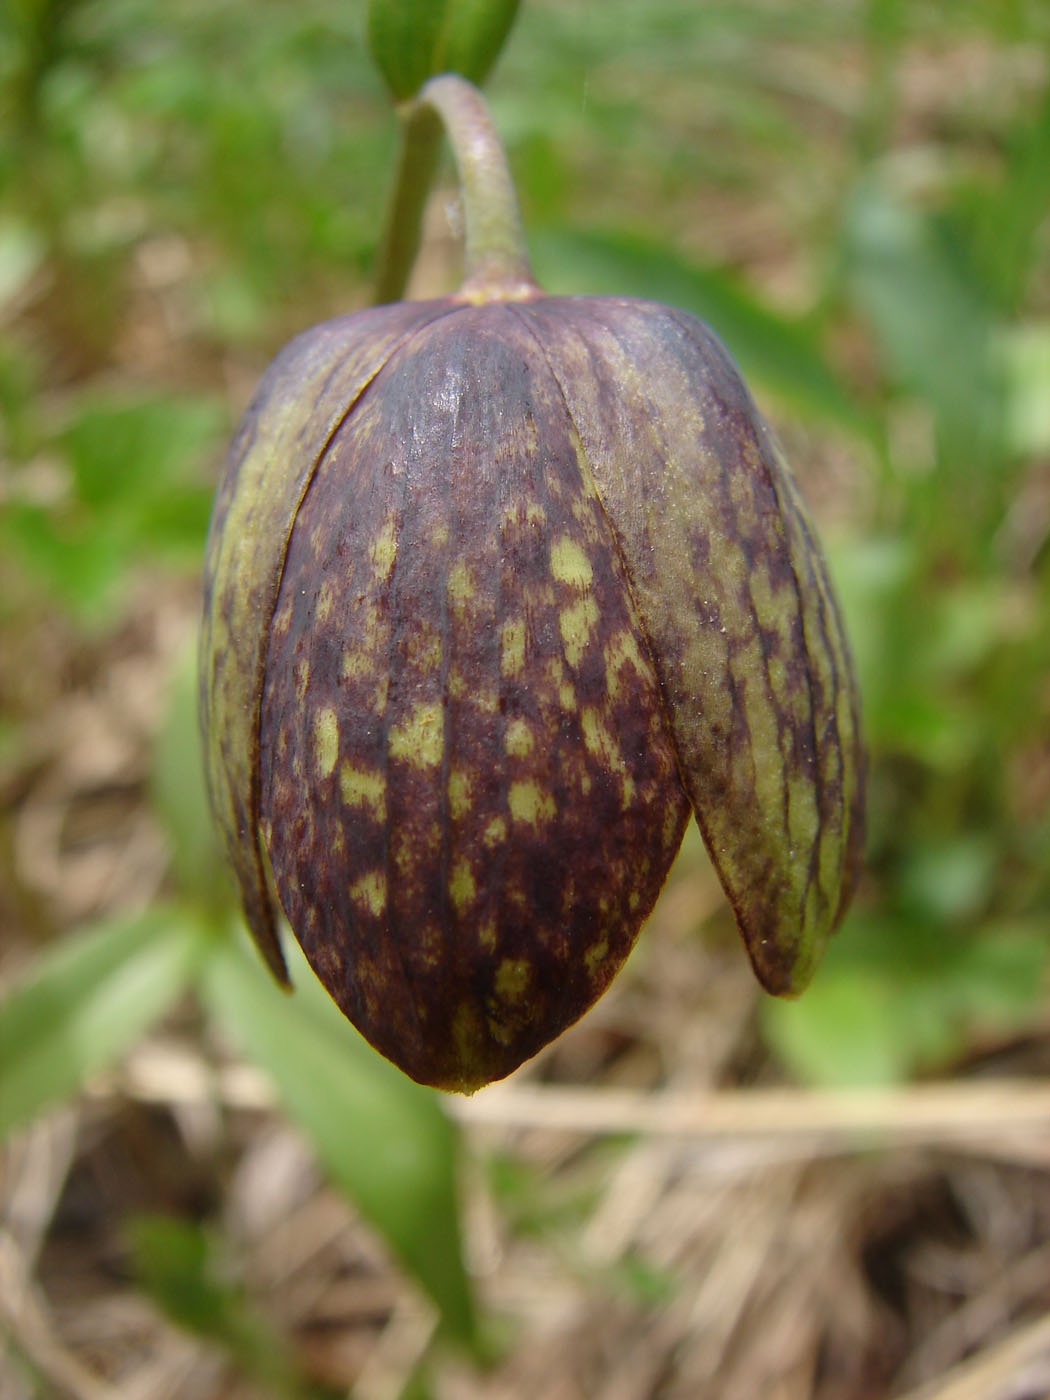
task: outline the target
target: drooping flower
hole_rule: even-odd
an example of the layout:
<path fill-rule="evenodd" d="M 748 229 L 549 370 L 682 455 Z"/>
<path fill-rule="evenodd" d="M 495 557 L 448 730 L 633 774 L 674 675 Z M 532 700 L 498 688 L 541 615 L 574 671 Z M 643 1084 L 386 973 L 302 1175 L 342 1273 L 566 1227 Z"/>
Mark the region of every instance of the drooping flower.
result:
<path fill-rule="evenodd" d="M 857 695 L 846 641 L 819 549 L 784 460 L 723 346 L 697 318 L 647 301 L 545 297 L 518 265 L 513 276 L 475 270 L 456 297 L 387 305 L 323 323 L 295 339 L 269 369 L 235 437 L 215 508 L 207 560 L 201 691 L 210 790 L 253 933 L 278 976 L 285 975 L 265 865 L 296 937 L 331 995 L 374 1046 L 422 1083 L 467 1090 L 506 1075 L 574 1021 L 602 993 L 632 947 L 694 811 L 761 984 L 778 994 L 803 988 L 853 889 L 862 833 L 863 769 Z"/>

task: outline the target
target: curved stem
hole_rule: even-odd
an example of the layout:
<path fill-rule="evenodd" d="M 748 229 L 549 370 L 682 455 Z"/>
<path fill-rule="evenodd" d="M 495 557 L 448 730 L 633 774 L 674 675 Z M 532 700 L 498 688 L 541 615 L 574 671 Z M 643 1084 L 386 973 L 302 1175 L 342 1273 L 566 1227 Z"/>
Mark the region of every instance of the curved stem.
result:
<path fill-rule="evenodd" d="M 485 103 L 477 89 L 457 74 L 444 74 L 430 79 L 404 111 L 403 145 L 396 192 L 387 229 L 378 300 L 392 299 L 402 294 L 419 242 L 423 205 L 437 155 L 438 117 L 443 124 L 455 157 L 463 201 L 465 227 L 464 280 L 458 296 L 471 301 L 526 299 L 539 294 L 530 266 L 515 193 L 505 155 Z"/>

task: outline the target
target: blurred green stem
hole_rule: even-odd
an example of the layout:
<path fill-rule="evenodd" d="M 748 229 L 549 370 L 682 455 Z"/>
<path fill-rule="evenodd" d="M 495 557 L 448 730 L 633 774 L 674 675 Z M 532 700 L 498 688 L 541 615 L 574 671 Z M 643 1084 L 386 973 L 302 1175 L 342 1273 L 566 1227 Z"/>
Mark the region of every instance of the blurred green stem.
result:
<path fill-rule="evenodd" d="M 41 119 L 40 104 L 44 81 L 61 56 L 65 45 L 65 25 L 78 0 L 13 0 L 9 5 L 9 18 L 15 39 L 16 63 L 11 78 L 13 115 L 24 140 L 31 141 L 37 134 Z"/>
<path fill-rule="evenodd" d="M 402 297 L 419 246 L 424 205 L 436 165 L 442 123 L 455 156 L 464 210 L 465 234 L 463 297 L 474 300 L 529 297 L 537 291 L 529 263 L 516 196 L 504 152 L 481 93 L 466 80 L 452 73 L 430 78 L 413 101 L 401 109 L 402 145 L 395 195 L 390 208 L 375 298 L 378 304 Z"/>
<path fill-rule="evenodd" d="M 389 206 L 381 248 L 374 300 L 377 305 L 402 298 L 420 245 L 424 208 L 440 154 L 441 122 L 436 113 L 429 109 L 409 105 L 399 109 L 400 129 L 400 152 L 394 194 Z"/>

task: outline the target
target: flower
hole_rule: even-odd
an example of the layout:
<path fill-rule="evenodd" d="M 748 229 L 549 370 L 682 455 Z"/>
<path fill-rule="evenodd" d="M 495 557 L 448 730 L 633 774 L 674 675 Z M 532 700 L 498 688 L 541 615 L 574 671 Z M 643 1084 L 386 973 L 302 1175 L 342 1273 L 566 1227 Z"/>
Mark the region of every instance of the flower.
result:
<path fill-rule="evenodd" d="M 267 852 L 277 896 L 313 968 L 348 1017 L 380 1051 L 420 1082 L 466 1091 L 507 1074 L 571 1023 L 601 994 L 631 949 L 694 811 L 761 983 L 776 994 L 803 988 L 853 888 L 861 839 L 863 772 L 856 687 L 836 602 L 788 468 L 722 345 L 696 317 L 649 302 L 607 298 L 547 298 L 537 292 L 514 300 L 397 303 L 327 322 L 298 337 L 273 364 L 237 432 L 215 510 L 207 564 L 202 676 L 210 790 L 255 935 L 278 973 L 284 972 L 261 852 Z"/>

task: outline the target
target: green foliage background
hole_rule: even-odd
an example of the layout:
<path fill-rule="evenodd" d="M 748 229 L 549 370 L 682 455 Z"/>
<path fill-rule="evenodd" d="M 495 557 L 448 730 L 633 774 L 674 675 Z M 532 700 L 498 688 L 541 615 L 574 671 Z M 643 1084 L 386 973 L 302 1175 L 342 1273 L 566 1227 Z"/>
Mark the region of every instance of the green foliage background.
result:
<path fill-rule="evenodd" d="M 799 1004 L 762 1006 L 763 1034 L 785 1071 L 815 1082 L 857 1084 L 946 1070 L 1045 1017 L 1050 924 L 1050 8 L 1036 0 L 858 0 L 854 3 L 526 0 L 488 90 L 518 183 L 539 277 L 552 290 L 647 294 L 697 311 L 724 337 L 782 432 L 827 541 L 860 668 L 871 757 L 870 847 L 860 895 L 813 988 Z M 89 646 L 123 623 L 140 580 L 194 574 L 223 443 L 255 375 L 288 336 L 315 320 L 367 302 L 397 138 L 384 88 L 366 53 L 363 5 L 345 0 L 250 5 L 246 0 L 9 0 L 0 23 L 0 634 L 0 763 L 14 755 L 46 680 L 33 638 L 55 620 Z M 455 1134 L 434 1098 L 403 1085 L 339 1024 L 298 1015 L 230 951 L 225 887 L 200 810 L 190 685 L 184 684 L 158 754 L 157 790 L 177 854 L 169 904 L 80 934 L 8 998 L 0 1012 L 0 1122 L 14 1127 L 123 1049 L 190 984 L 273 1073 L 290 1113 L 314 1136 L 320 1156 L 437 1300 L 456 1336 L 475 1338 L 470 1298 L 456 1249 Z M 208 1241 L 170 1238 L 146 1222 L 139 1234 L 146 1281 L 162 1299 L 191 1292 L 235 1351 L 252 1329 L 226 1296 L 207 1292 Z M 347 1166 L 356 1156 L 310 1099 L 312 1055 L 342 1063 L 347 1116 L 405 1151 L 362 1181 Z M 405 1201 L 425 1199 L 448 1226 L 439 1247 L 428 1248 Z"/>

